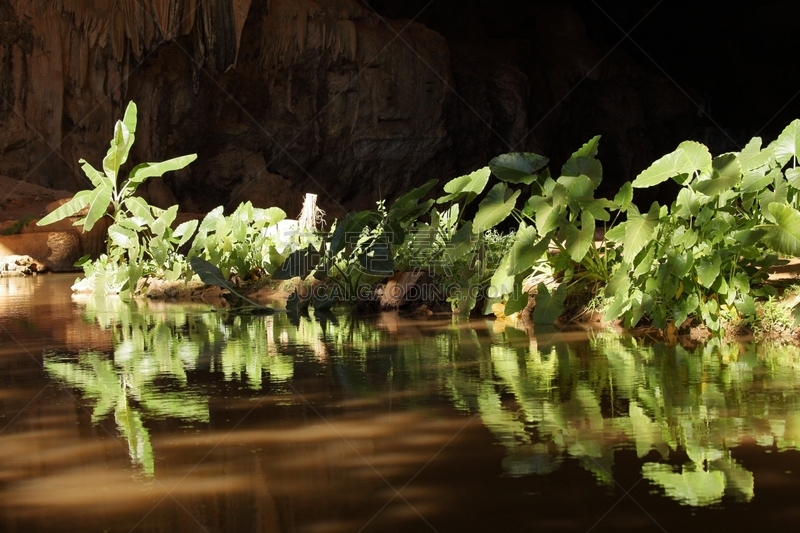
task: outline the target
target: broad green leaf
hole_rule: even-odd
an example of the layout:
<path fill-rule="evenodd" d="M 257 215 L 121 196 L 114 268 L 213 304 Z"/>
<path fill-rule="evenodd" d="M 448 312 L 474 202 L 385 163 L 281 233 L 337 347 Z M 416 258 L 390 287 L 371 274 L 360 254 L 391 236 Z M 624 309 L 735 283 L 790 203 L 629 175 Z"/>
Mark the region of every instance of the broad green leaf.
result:
<path fill-rule="evenodd" d="M 103 168 L 106 175 L 112 182 L 116 184 L 119 169 L 121 165 L 125 163 L 131 146 L 133 142 L 133 136 L 129 131 L 126 125 L 121 121 L 116 122 L 114 132 L 114 136 L 111 142 L 106 156 L 103 160 Z"/>
<path fill-rule="evenodd" d="M 774 175 L 770 173 L 766 173 L 766 168 L 761 167 L 746 172 L 740 185 L 740 191 L 743 193 L 758 193 L 760 192 L 774 181 Z M 776 168 L 775 170 L 779 172 Z"/>
<path fill-rule="evenodd" d="M 563 166 L 561 170 L 562 176 L 577 176 L 584 175 L 591 179 L 594 187 L 598 186 L 602 180 L 603 171 L 601 162 L 593 157 L 581 156 L 577 156 L 569 159 Z"/>
<path fill-rule="evenodd" d="M 604 296 L 608 298 L 616 297 L 621 293 L 627 294 L 631 286 L 631 278 L 629 274 L 629 265 L 622 263 L 617 266 L 604 290 Z"/>
<path fill-rule="evenodd" d="M 677 247 L 681 247 L 685 249 L 690 249 L 697 243 L 698 237 L 697 233 L 692 228 L 679 228 L 672 237 L 672 244 Z"/>
<path fill-rule="evenodd" d="M 206 284 L 223 288 L 227 290 L 252 306 L 262 313 L 267 312 L 274 312 L 274 309 L 264 306 L 253 301 L 239 293 L 233 285 L 224 277 L 222 272 L 219 267 L 200 257 L 192 257 L 190 260 L 190 265 L 192 269 L 200 278 L 202 282 Z"/>
<path fill-rule="evenodd" d="M 197 257 L 190 258 L 190 264 L 192 269 L 200 278 L 202 282 L 206 284 L 223 288 L 230 290 L 234 289 L 231 283 L 225 279 L 221 270 L 215 265 L 204 259 Z"/>
<path fill-rule="evenodd" d="M 678 194 L 676 202 L 677 209 L 674 214 L 682 218 L 687 219 L 691 217 L 695 217 L 700 213 L 701 203 L 699 198 L 695 191 L 688 187 L 683 187 Z"/>
<path fill-rule="evenodd" d="M 189 220 L 180 224 L 175 230 L 173 234 L 173 238 L 178 238 L 177 248 L 179 248 L 186 244 L 191 238 L 195 231 L 199 223 L 198 220 Z"/>
<path fill-rule="evenodd" d="M 435 178 L 397 198 L 389 209 L 389 217 L 406 222 L 405 218 L 416 218 L 431 207 L 427 205 L 427 209 L 421 210 L 423 207 L 419 205 L 419 200 L 423 198 L 438 182 Z"/>
<path fill-rule="evenodd" d="M 269 225 L 273 225 L 286 219 L 286 215 L 285 211 L 277 207 L 270 207 L 263 209 L 257 209 L 257 214 L 256 218 L 265 222 Z"/>
<path fill-rule="evenodd" d="M 144 163 L 136 166 L 131 172 L 129 178 L 130 182 L 138 184 L 143 182 L 148 178 L 161 176 L 166 172 L 179 170 L 185 167 L 197 158 L 197 154 L 190 154 L 160 162 L 150 163 Z"/>
<path fill-rule="evenodd" d="M 536 226 L 540 234 L 547 234 L 556 229 L 559 225 L 560 218 L 565 211 L 565 207 L 561 206 L 554 207 L 548 202 L 540 203 L 535 211 Z"/>
<path fill-rule="evenodd" d="M 511 268 L 511 254 L 505 254 L 501 260 L 491 279 L 490 285 L 487 289 L 487 296 L 491 299 L 498 299 L 505 295 L 510 294 L 514 289 L 515 274 L 510 273 Z"/>
<path fill-rule="evenodd" d="M 672 307 L 672 317 L 673 323 L 677 329 L 679 328 L 694 309 L 689 310 L 688 306 L 689 302 L 686 298 L 682 298 L 675 301 Z"/>
<path fill-rule="evenodd" d="M 620 244 L 624 242 L 625 234 L 625 224 L 621 223 L 606 231 L 604 237 L 608 241 L 613 243 Z"/>
<path fill-rule="evenodd" d="M 644 294 L 639 290 L 634 291 L 629 300 L 630 307 L 626 311 L 626 315 L 624 324 L 626 328 L 632 328 L 636 326 L 643 317 L 652 301 L 652 297 L 650 295 Z"/>
<path fill-rule="evenodd" d="M 83 190 L 75 194 L 72 199 L 59 207 L 37 222 L 37 226 L 44 226 L 62 220 L 75 214 L 85 208 L 89 203 L 92 191 L 88 190 Z"/>
<path fill-rule="evenodd" d="M 597 220 L 606 221 L 610 221 L 610 215 L 606 208 L 616 208 L 616 204 L 605 199 L 596 199 L 591 198 L 589 199 L 579 199 L 577 202 L 579 209 L 588 212 Z"/>
<path fill-rule="evenodd" d="M 619 318 L 630 308 L 632 301 L 630 297 L 628 296 L 627 291 L 618 291 L 614 296 L 611 304 L 606 311 L 604 318 L 604 322 L 610 322 Z"/>
<path fill-rule="evenodd" d="M 668 255 L 668 263 L 674 276 L 679 279 L 683 279 L 691 270 L 694 265 L 694 257 L 692 249 L 688 249 L 684 253 L 677 250 L 672 250 Z"/>
<path fill-rule="evenodd" d="M 797 257 L 800 256 L 800 212 L 786 204 L 774 202 L 768 205 L 769 211 L 775 219 L 775 225 L 766 226 L 767 232 L 763 240 L 769 248 L 779 253 Z"/>
<path fill-rule="evenodd" d="M 100 172 L 84 159 L 80 159 L 79 163 L 83 165 L 81 167 L 85 174 L 90 180 L 95 187 L 100 187 L 104 185 L 109 185 L 113 187 L 114 183 L 109 180 L 104 174 Z"/>
<path fill-rule="evenodd" d="M 800 167 L 795 168 L 790 168 L 785 171 L 785 176 L 789 185 L 795 189 L 800 189 Z"/>
<path fill-rule="evenodd" d="M 755 300 L 748 294 L 744 294 L 742 300 L 736 304 L 736 307 L 739 312 L 746 317 L 754 317 L 756 313 Z"/>
<path fill-rule="evenodd" d="M 720 275 L 720 271 L 721 261 L 719 255 L 715 255 L 710 260 L 707 258 L 698 259 L 696 263 L 696 269 L 699 281 L 701 285 L 707 288 L 711 287 Z"/>
<path fill-rule="evenodd" d="M 588 176 L 581 174 L 576 176 L 571 176 L 565 175 L 558 178 L 557 182 L 565 187 L 568 200 L 574 200 L 580 198 L 589 198 L 593 197 L 595 185 Z"/>
<path fill-rule="evenodd" d="M 747 144 L 738 155 L 739 162 L 743 172 L 745 174 L 765 166 L 771 162 L 774 157 L 774 152 L 772 148 L 761 149 L 762 139 L 759 137 L 754 137 Z M 760 175 L 765 174 L 762 171 Z"/>
<path fill-rule="evenodd" d="M 696 173 L 704 173 L 712 163 L 712 157 L 707 147 L 699 142 L 691 141 L 684 141 L 677 147 L 683 151 L 689 160 Z"/>
<path fill-rule="evenodd" d="M 524 309 L 527 305 L 529 301 L 529 294 L 522 290 L 525 274 L 519 274 L 515 276 L 513 283 L 513 287 L 508 300 L 505 306 L 504 312 L 506 315 L 510 315 Z"/>
<path fill-rule="evenodd" d="M 564 304 L 567 288 L 566 284 L 561 284 L 551 295 L 544 283 L 539 283 L 535 299 L 535 305 L 532 316 L 532 322 L 535 324 L 552 324 L 560 317 L 564 310 Z"/>
<path fill-rule="evenodd" d="M 138 248 L 139 244 L 138 234 L 133 230 L 118 224 L 112 224 L 108 230 L 108 235 L 114 244 L 124 249 L 129 250 Z"/>
<path fill-rule="evenodd" d="M 716 157 L 713 161 L 713 173 L 711 179 L 695 182 L 693 188 L 700 193 L 710 197 L 716 196 L 723 192 L 730 190 L 737 186 L 742 178 L 741 169 L 736 154 L 728 153 Z"/>
<path fill-rule="evenodd" d="M 499 179 L 506 182 L 514 184 L 524 183 L 529 185 L 538 179 L 537 172 L 546 166 L 549 162 L 548 158 L 539 155 L 534 153 L 528 153 L 515 152 L 500 155 L 492 159 L 489 163 L 489 167 L 494 175 Z"/>
<path fill-rule="evenodd" d="M 223 213 L 224 207 L 222 206 L 218 206 L 206 214 L 206 215 L 201 222 L 198 232 L 199 235 L 206 235 L 207 233 L 215 231 L 219 224 L 225 218 Z"/>
<path fill-rule="evenodd" d="M 451 264 L 456 261 L 462 258 L 475 249 L 478 239 L 472 229 L 472 222 L 467 220 L 456 232 L 446 246 L 446 254 Z"/>
<path fill-rule="evenodd" d="M 778 162 L 782 166 L 794 158 L 796 161 L 800 152 L 800 119 L 795 119 L 788 125 L 778 137 L 774 145 L 775 153 L 775 157 Z"/>
<path fill-rule="evenodd" d="M 336 226 L 330 238 L 329 255 L 334 256 L 346 248 L 348 244 L 352 243 L 353 239 L 358 237 L 364 228 L 369 224 L 370 220 L 373 216 L 373 212 L 369 211 L 361 211 L 359 212 L 349 212 L 341 219 L 337 221 Z M 201 224 L 201 231 L 203 226 Z"/>
<path fill-rule="evenodd" d="M 447 202 L 457 201 L 466 196 L 466 203 L 470 202 L 479 194 L 483 191 L 488 181 L 491 172 L 488 166 L 477 170 L 467 175 L 455 178 L 444 185 L 444 191 L 450 193 L 437 199 L 435 203 L 439 204 Z"/>
<path fill-rule="evenodd" d="M 653 263 L 654 255 L 654 249 L 650 249 L 645 256 L 635 267 L 633 273 L 633 277 L 637 278 L 641 276 L 650 272 L 654 265 Z"/>
<path fill-rule="evenodd" d="M 496 184 L 489 192 L 485 198 L 480 202 L 478 211 L 474 218 L 473 228 L 473 232 L 482 232 L 492 228 L 509 216 L 516 205 L 516 200 L 520 193 L 520 191 L 509 192 L 507 185 L 501 182 Z"/>
<path fill-rule="evenodd" d="M 692 174 L 695 170 L 694 165 L 688 157 L 683 149 L 676 149 L 675 151 L 664 156 L 653 163 L 645 170 L 639 174 L 632 184 L 633 188 L 641 188 L 654 186 L 671 178 L 677 178 L 685 174 Z"/>
<path fill-rule="evenodd" d="M 136 132 L 137 124 L 137 107 L 134 101 L 130 101 L 127 107 L 124 115 L 123 122 L 127 128 L 130 133 L 133 134 Z"/>
<path fill-rule="evenodd" d="M 159 216 L 151 226 L 150 228 L 153 234 L 159 237 L 163 236 L 166 230 L 174 221 L 177 215 L 178 207 L 177 205 L 173 205 Z"/>
<path fill-rule="evenodd" d="M 776 221 L 769 209 L 769 204 L 776 203 L 786 204 L 789 190 L 788 182 L 783 178 L 783 174 L 777 168 L 774 173 L 770 173 L 774 176 L 773 189 L 764 189 L 757 197 L 761 209 L 760 214 L 770 222 L 775 223 Z"/>
<path fill-rule="evenodd" d="M 313 307 L 315 311 L 322 311 L 331 309 L 337 300 L 336 296 L 333 291 L 325 293 L 315 297 L 313 303 Z"/>
<path fill-rule="evenodd" d="M 127 208 L 134 216 L 144 220 L 147 225 L 150 226 L 156 221 L 152 214 L 150 206 L 142 197 L 133 196 L 125 199 L 124 204 Z"/>
<path fill-rule="evenodd" d="M 731 233 L 731 237 L 738 242 L 747 247 L 753 246 L 761 241 L 765 235 L 767 231 L 764 227 L 756 227 L 756 228 L 740 230 Z"/>
<path fill-rule="evenodd" d="M 596 135 L 588 141 L 582 145 L 583 146 L 572 154 L 571 158 L 575 158 L 584 156 L 591 157 L 596 157 L 598 152 L 599 142 L 601 138 L 601 135 Z"/>
<path fill-rule="evenodd" d="M 628 220 L 624 223 L 625 229 L 625 237 L 622 243 L 623 247 L 622 257 L 625 262 L 631 264 L 636 256 L 651 240 L 659 220 L 659 208 L 658 204 L 654 202 L 646 215 L 642 215 L 632 206 L 628 213 Z"/>
<path fill-rule="evenodd" d="M 617 194 L 614 199 L 614 203 L 618 205 L 620 210 L 624 212 L 630 207 L 633 197 L 633 187 L 631 182 L 625 182 L 622 186 Z"/>
<path fill-rule="evenodd" d="M 89 198 L 89 210 L 83 223 L 83 232 L 90 232 L 96 222 L 103 217 L 107 213 L 113 192 L 111 187 L 106 186 L 102 186 L 91 191 Z"/>
<path fill-rule="evenodd" d="M 513 276 L 527 271 L 546 253 L 549 242 L 549 238 L 540 238 L 537 240 L 538 235 L 534 226 L 521 226 L 517 232 L 509 255 L 508 274 Z"/>
<path fill-rule="evenodd" d="M 581 212 L 581 227 L 579 231 L 572 223 L 567 227 L 565 249 L 573 261 L 578 262 L 582 261 L 589 249 L 594 244 L 595 221 L 594 217 L 587 211 Z"/>

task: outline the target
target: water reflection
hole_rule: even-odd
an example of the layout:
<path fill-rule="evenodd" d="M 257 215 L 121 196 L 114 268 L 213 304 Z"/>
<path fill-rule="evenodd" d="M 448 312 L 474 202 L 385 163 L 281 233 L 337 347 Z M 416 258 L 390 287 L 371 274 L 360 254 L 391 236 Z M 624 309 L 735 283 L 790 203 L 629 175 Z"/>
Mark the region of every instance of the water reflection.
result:
<path fill-rule="evenodd" d="M 346 315 L 241 317 L 211 310 L 208 306 L 96 300 L 75 301 L 60 294 L 46 301 L 54 286 L 36 281 L 10 288 L 0 300 L 0 507 L 7 519 L 0 529 L 51 530 L 63 513 L 75 514 L 74 530 L 99 530 L 98 523 L 118 523 L 117 530 L 162 531 L 160 523 L 178 523 L 187 530 L 197 530 L 197 518 L 208 531 L 357 531 L 367 524 L 367 530 L 430 530 L 421 515 L 439 530 L 546 529 L 556 523 L 585 532 L 639 479 L 637 499 L 662 522 L 684 508 L 688 516 L 705 508 L 756 509 L 788 486 L 800 436 L 799 352 L 793 347 L 712 343 L 696 347 L 654 345 L 615 335 L 538 329 L 535 333 L 497 321 L 458 322 L 450 319 L 409 319 L 390 313 L 365 321 Z M 753 450 L 776 461 L 775 470 L 760 471 Z M 616 524 L 641 524 L 636 507 Z"/>
<path fill-rule="evenodd" d="M 278 397 L 289 403 L 308 400 L 294 390 L 292 380 L 299 364 L 310 365 L 353 398 L 404 391 L 407 407 L 430 401 L 431 390 L 468 415 L 476 413 L 506 451 L 502 466 L 506 476 L 542 475 L 556 471 L 565 460 L 572 457 L 602 485 L 612 486 L 616 450 L 633 448 L 642 460 L 641 474 L 671 498 L 693 507 L 719 503 L 725 495 L 743 503 L 754 498 L 754 476 L 731 456 L 731 449 L 749 441 L 781 451 L 796 449 L 800 432 L 797 388 L 800 357 L 796 349 L 783 346 L 728 345 L 715 341 L 694 349 L 660 345 L 644 345 L 631 338 L 599 333 L 583 343 L 562 342 L 563 333 L 533 336 L 512 327 L 502 329 L 488 323 L 424 322 L 404 321 L 389 313 L 376 322 L 326 316 L 322 319 L 282 314 L 264 317 L 231 316 L 200 306 L 176 306 L 89 299 L 82 304 L 85 317 L 111 334 L 113 353 L 94 351 L 48 351 L 44 358 L 45 372 L 91 401 L 92 421 L 96 423 L 112 414 L 118 431 L 127 443 L 131 462 L 149 477 L 156 471 L 152 441 L 143 420 L 169 418 L 201 424 L 209 423 L 209 388 L 188 378 L 189 373 L 205 372 Z"/>

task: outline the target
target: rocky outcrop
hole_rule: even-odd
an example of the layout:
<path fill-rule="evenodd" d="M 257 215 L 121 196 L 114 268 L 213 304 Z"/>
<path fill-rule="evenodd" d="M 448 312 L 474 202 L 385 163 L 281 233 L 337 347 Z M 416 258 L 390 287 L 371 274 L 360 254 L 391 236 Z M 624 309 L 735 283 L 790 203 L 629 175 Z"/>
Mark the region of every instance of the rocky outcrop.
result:
<path fill-rule="evenodd" d="M 525 38 L 496 39 L 486 27 L 504 25 L 495 13 L 442 0 L 441 14 L 424 20 L 440 32 L 402 17 L 415 15 L 424 6 L 411 2 L 396 10 L 398 19 L 384 19 L 363 2 L 352 0 L 96 0 L 90 3 L 55 0 L 0 0 L 0 172 L 41 185 L 74 190 L 88 186 L 76 163 L 82 157 L 99 166 L 113 127 L 129 99 L 138 102 L 140 115 L 132 162 L 159 160 L 187 153 L 199 153 L 196 163 L 145 187 L 143 193 L 157 205 L 179 201 L 185 211 L 201 211 L 250 199 L 279 205 L 293 217 L 304 192 L 318 193 L 321 206 L 331 215 L 372 205 L 377 198 L 389 198 L 431 177 L 446 179 L 485 164 L 493 155 L 512 150 L 537 150 L 558 161 L 591 135 L 604 133 L 603 160 L 619 182 L 657 156 L 662 144 L 672 148 L 674 124 L 695 112 L 666 81 L 617 54 L 601 61 L 604 52 L 592 41 L 576 12 L 560 4 L 530 2 L 517 25 L 528 24 Z"/>
<path fill-rule="evenodd" d="M 49 189 L 5 177 L 0 175 L 0 241 L 0 271 L 28 274 L 49 271 L 59 272 L 76 270 L 74 263 L 85 255 L 96 258 L 106 250 L 106 239 L 109 218 L 101 219 L 90 232 L 82 232 L 82 226 L 75 226 L 78 217 L 71 217 L 46 226 L 37 226 L 38 220 L 67 201 L 72 196 L 69 192 Z"/>

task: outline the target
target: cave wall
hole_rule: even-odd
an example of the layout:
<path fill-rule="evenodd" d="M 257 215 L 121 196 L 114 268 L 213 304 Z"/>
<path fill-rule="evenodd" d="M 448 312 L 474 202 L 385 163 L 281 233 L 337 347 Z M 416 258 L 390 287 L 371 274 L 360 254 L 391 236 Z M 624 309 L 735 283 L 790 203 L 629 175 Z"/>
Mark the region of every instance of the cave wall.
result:
<path fill-rule="evenodd" d="M 529 149 L 550 156 L 556 166 L 591 135 L 602 134 L 601 155 L 611 189 L 674 146 L 696 118 L 696 109 L 666 78 L 646 69 L 621 52 L 609 55 L 591 38 L 577 10 L 560 3 L 527 1 L 511 18 L 527 30 L 499 39 L 489 28 L 502 14 L 481 9 L 478 2 L 441 1 L 432 5 L 456 15 L 411 22 L 414 13 L 353 0 L 147 0 L 95 0 L 77 3 L 60 0 L 0 0 L 0 173 L 42 185 L 76 190 L 88 185 L 76 165 L 81 157 L 99 165 L 116 121 L 131 98 L 139 105 L 139 123 L 132 161 L 158 160 L 195 151 L 200 157 L 189 168 L 146 184 L 151 200 L 162 205 L 179 201 L 185 210 L 204 211 L 224 203 L 231 207 L 248 198 L 261 205 L 278 205 L 295 215 L 303 192 L 315 192 L 331 215 L 371 205 L 377 198 L 389 198 L 432 177 L 446 179 L 481 166 L 497 153 Z"/>

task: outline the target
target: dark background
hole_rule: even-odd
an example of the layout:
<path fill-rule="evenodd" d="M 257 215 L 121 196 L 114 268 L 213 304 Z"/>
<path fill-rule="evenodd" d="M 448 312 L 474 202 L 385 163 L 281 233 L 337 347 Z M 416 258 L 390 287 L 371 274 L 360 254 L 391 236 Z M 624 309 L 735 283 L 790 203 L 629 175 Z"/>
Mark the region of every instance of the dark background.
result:
<path fill-rule="evenodd" d="M 139 123 L 132 161 L 154 161 L 194 152 L 199 158 L 187 169 L 147 183 L 142 192 L 156 205 L 179 203 L 184 211 L 207 211 L 223 203 L 229 210 L 246 199 L 258 206 L 275 205 L 297 213 L 303 193 L 315 192 L 330 215 L 374 206 L 375 200 L 392 198 L 430 179 L 447 180 L 486 165 L 493 156 L 510 151 L 532 151 L 549 157 L 554 175 L 569 155 L 594 135 L 602 135 L 599 156 L 605 172 L 600 194 L 609 195 L 687 138 L 705 143 L 714 155 L 739 149 L 754 135 L 770 143 L 800 112 L 800 3 L 792 1 L 718 1 L 372 0 L 208 0 L 195 4 L 174 0 L 166 11 L 132 0 L 128 11 L 112 0 L 68 4 L 51 0 L 0 0 L 0 174 L 55 188 L 77 190 L 89 186 L 76 161 L 83 157 L 99 167 L 114 125 L 130 99 L 139 104 Z M 636 202 L 669 201 L 670 190 L 655 190 Z"/>

